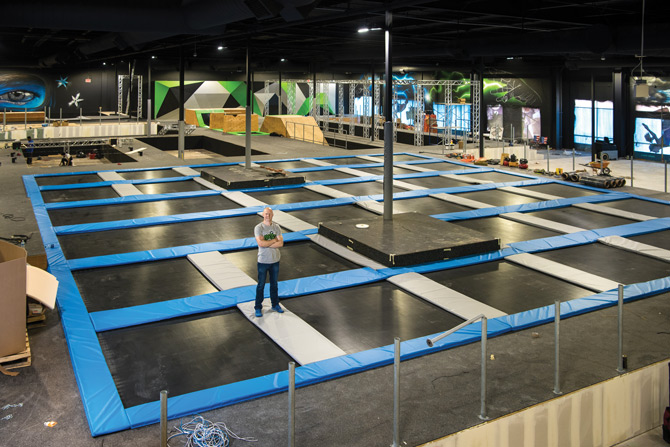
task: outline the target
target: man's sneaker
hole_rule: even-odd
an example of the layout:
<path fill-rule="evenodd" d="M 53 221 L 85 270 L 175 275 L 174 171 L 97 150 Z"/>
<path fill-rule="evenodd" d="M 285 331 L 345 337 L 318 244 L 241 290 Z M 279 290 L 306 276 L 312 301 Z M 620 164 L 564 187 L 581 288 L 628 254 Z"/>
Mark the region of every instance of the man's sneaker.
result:
<path fill-rule="evenodd" d="M 257 317 L 261 317 L 263 316 L 262 312 L 263 311 L 258 309 L 256 310 L 255 311 L 255 316 Z"/>
<path fill-rule="evenodd" d="M 281 307 L 280 305 L 279 305 L 271 307 L 273 308 L 271 309 L 275 311 L 278 313 L 284 313 L 284 311 Z"/>

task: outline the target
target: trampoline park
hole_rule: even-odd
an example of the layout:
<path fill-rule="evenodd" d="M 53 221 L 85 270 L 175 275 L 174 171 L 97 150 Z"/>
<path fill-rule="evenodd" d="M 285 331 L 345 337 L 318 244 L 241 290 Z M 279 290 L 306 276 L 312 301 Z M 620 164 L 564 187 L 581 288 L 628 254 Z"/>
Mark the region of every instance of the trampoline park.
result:
<path fill-rule="evenodd" d="M 306 183 L 273 187 L 226 190 L 201 178 L 201 169 L 238 164 L 226 163 L 183 167 L 32 175 L 23 177 L 45 245 L 51 271 L 61 281 L 57 300 L 74 371 L 91 433 L 96 436 L 159 422 L 159 391 L 168 390 L 170 419 L 286 391 L 288 384 L 287 362 L 296 361 L 296 387 L 305 386 L 393 363 L 393 337 L 401 338 L 403 361 L 479 340 L 481 323 L 475 323 L 428 348 L 426 340 L 480 314 L 487 316 L 489 338 L 554 320 L 554 301 L 560 301 L 562 318 L 616 305 L 618 284 L 624 284 L 626 302 L 670 291 L 670 202 L 635 195 L 449 161 L 419 154 L 403 153 L 394 155 L 393 198 L 394 213 L 418 213 L 500 241 L 498 250 L 411 265 L 384 265 L 322 235 L 321 224 L 346 219 L 372 219 L 383 214 L 383 157 L 379 154 L 263 161 L 263 165 L 303 175 Z M 265 206 L 270 206 L 285 234 L 278 285 L 284 315 L 269 310 L 269 299 L 262 318 L 253 317 L 257 251 L 253 231 Z M 523 294 L 515 285 L 524 284 Z"/>

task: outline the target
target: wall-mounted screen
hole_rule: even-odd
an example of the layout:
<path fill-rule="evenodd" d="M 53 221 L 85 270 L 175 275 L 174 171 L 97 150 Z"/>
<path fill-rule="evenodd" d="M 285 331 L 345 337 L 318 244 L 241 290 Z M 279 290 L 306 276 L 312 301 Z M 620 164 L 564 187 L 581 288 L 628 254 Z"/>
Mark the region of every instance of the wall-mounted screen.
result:
<path fill-rule="evenodd" d="M 635 157 L 654 160 L 660 160 L 663 155 L 670 155 L 670 120 L 664 120 L 653 118 L 636 118 L 635 124 L 634 145 Z"/>

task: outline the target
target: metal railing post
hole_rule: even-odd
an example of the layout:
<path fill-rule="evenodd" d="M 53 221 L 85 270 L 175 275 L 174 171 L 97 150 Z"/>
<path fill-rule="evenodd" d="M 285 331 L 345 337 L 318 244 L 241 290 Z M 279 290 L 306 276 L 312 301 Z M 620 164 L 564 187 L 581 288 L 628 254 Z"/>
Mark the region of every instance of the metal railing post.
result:
<path fill-rule="evenodd" d="M 633 176 L 634 170 L 633 164 L 634 166 L 634 157 L 635 156 L 631 155 L 631 174 L 630 178 L 631 182 L 630 181 L 630 186 L 633 187 L 634 180 Z"/>
<path fill-rule="evenodd" d="M 555 303 L 555 360 L 554 383 L 554 394 L 558 395 L 562 394 L 560 387 L 560 301 L 556 300 Z"/>
<path fill-rule="evenodd" d="M 487 362 L 487 317 L 482 315 L 481 320 L 481 405 L 479 418 L 483 420 L 488 420 L 486 408 L 486 404 L 487 384 L 486 380 Z"/>
<path fill-rule="evenodd" d="M 167 398 L 168 394 L 167 390 L 161 390 L 160 393 L 160 447 L 167 447 L 167 419 L 168 411 Z"/>
<path fill-rule="evenodd" d="M 487 387 L 486 378 L 487 356 L 487 316 L 480 314 L 435 337 L 431 339 L 427 339 L 426 342 L 429 347 L 433 347 L 435 343 L 460 329 L 468 325 L 481 319 L 481 401 L 481 405 L 479 418 L 483 420 L 487 420 L 489 419 L 486 413 L 486 397 Z"/>
<path fill-rule="evenodd" d="M 289 362 L 289 374 L 288 397 L 289 414 L 288 417 L 288 447 L 295 447 L 295 362 Z"/>
<path fill-rule="evenodd" d="M 664 167 L 664 175 L 665 183 L 664 192 L 667 193 L 668 191 L 668 183 L 667 164 L 667 160 L 665 160 Z"/>
<path fill-rule="evenodd" d="M 394 381 L 393 404 L 393 442 L 392 447 L 399 447 L 399 392 L 400 346 L 400 338 L 396 337 L 394 339 Z"/>
<path fill-rule="evenodd" d="M 617 371 L 620 373 L 624 373 L 626 370 L 626 365 L 624 365 L 623 344 L 623 312 L 624 290 L 624 286 L 621 284 L 619 284 L 618 289 L 618 359 L 619 357 Z"/>
<path fill-rule="evenodd" d="M 549 174 L 550 170 L 550 153 L 548 145 L 547 146 L 547 174 Z"/>
<path fill-rule="evenodd" d="M 576 152 L 575 154 L 575 150 L 573 147 L 572 154 L 572 171 L 576 171 L 575 158 Z"/>

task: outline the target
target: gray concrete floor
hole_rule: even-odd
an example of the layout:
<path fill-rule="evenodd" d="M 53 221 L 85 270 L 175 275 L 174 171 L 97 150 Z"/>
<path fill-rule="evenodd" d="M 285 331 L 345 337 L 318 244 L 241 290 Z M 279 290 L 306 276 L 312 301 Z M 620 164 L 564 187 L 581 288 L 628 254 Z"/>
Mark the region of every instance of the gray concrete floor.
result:
<path fill-rule="evenodd" d="M 18 377 L 0 376 L 0 445 L 23 446 L 47 445 L 92 446 L 158 445 L 159 427 L 155 425 L 94 438 L 90 436 L 57 311 L 49 311 L 45 326 L 30 330 L 33 366 L 21 369 Z M 401 445 L 419 445 L 457 431 L 479 424 L 479 344 L 473 344 L 406 361 L 401 364 L 401 406 L 400 427 Z M 388 446 L 392 440 L 392 367 L 388 366 L 299 389 L 296 394 L 296 446 Z M 546 325 L 490 339 L 489 351 L 496 359 L 488 362 L 488 414 L 495 418 L 553 398 L 553 325 Z M 562 356 L 561 363 L 562 391 L 568 392 L 617 376 L 616 309 L 610 308 L 564 320 L 561 329 Z M 670 331 L 670 293 L 626 304 L 624 344 L 630 368 L 635 369 L 669 358 Z M 0 213 L 0 236 L 34 233 L 26 247 L 30 255 L 44 252 L 29 201 L 22 186 L 21 175 L 54 172 L 92 170 L 91 166 L 75 166 L 71 168 L 48 168 L 11 163 L 6 150 L 0 149 Z M 256 437 L 258 446 L 286 445 L 287 440 L 287 394 L 282 393 L 203 413 L 211 421 L 224 422 L 239 435 Z M 346 151 L 270 137 L 253 137 L 253 146 L 270 154 L 254 160 L 337 155 L 370 154 L 372 150 Z M 121 165 L 101 164 L 100 169 L 138 168 L 192 164 L 190 160 L 183 162 L 161 151 L 148 149 L 138 162 Z M 626 446 L 654 446 L 654 430 Z M 661 192 L 624 188 L 625 190 L 668 198 Z M 413 146 L 396 145 L 395 152 L 417 152 Z M 243 144 L 244 136 L 221 136 Z M 210 161 L 240 161 L 244 159 L 218 157 Z M 232 441 L 231 446 L 252 445 L 241 441 Z M 51 428 L 44 424 L 50 421 L 58 423 Z M 195 163 L 208 162 L 199 158 Z"/>

